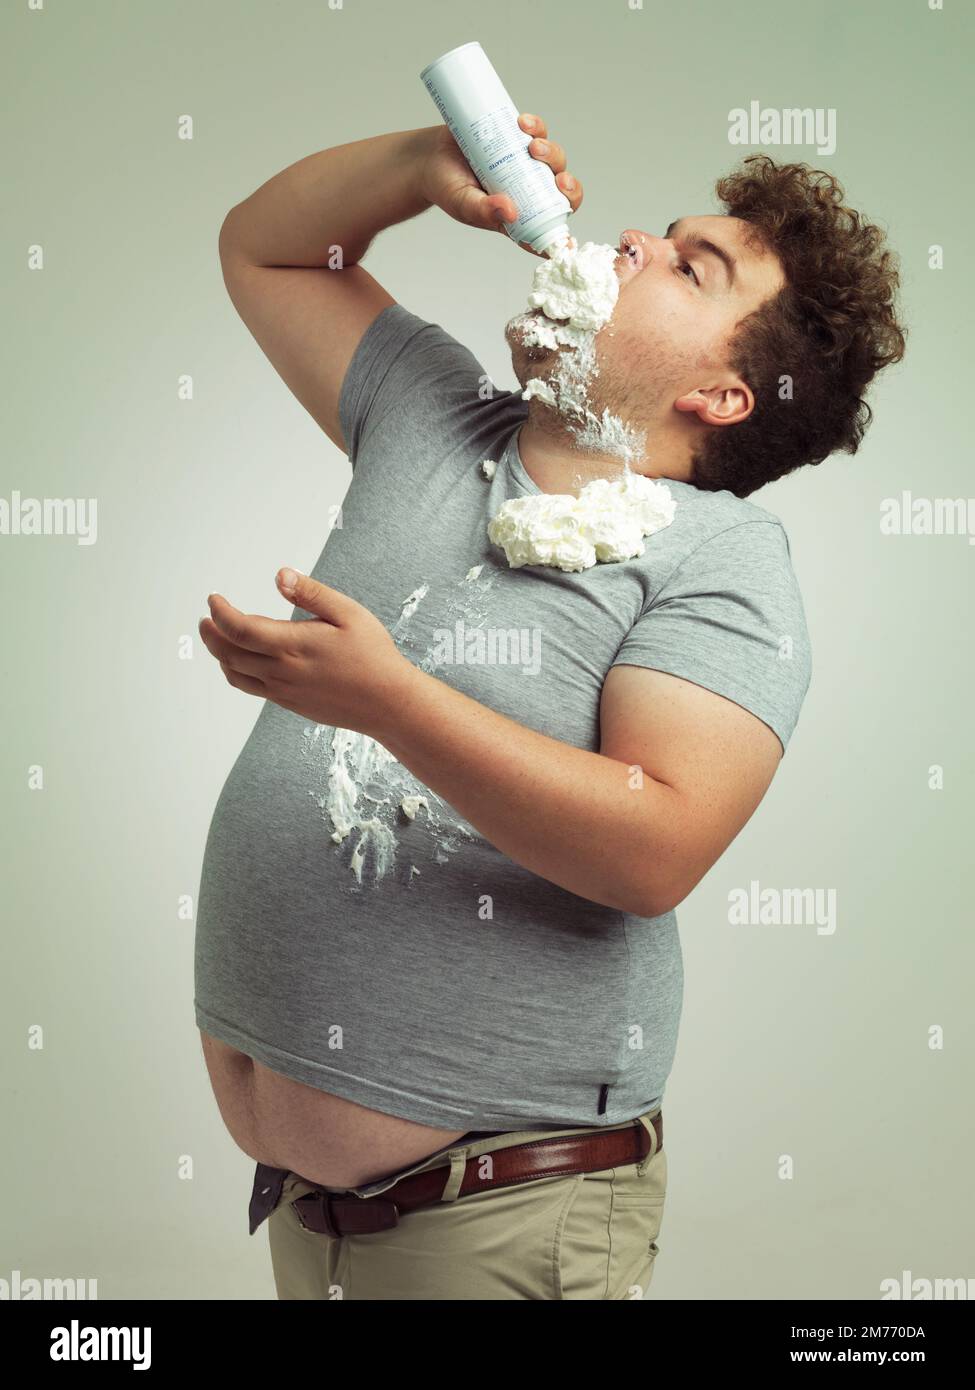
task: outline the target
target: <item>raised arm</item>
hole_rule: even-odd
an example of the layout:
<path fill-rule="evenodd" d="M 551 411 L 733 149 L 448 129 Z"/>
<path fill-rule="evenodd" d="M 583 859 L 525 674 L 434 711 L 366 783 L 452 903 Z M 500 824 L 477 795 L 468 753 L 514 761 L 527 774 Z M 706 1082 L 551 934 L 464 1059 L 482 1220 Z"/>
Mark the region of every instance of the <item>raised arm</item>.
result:
<path fill-rule="evenodd" d="M 347 453 L 338 418 L 338 401 L 345 373 L 361 337 L 375 317 L 395 299 L 359 264 L 375 236 L 385 228 L 409 219 L 435 204 L 464 225 L 505 233 L 499 217 L 511 222 L 519 215 L 515 202 L 505 194 L 487 195 L 479 185 L 445 125 L 440 125 L 371 137 L 316 152 L 283 169 L 229 211 L 220 230 L 219 251 L 227 291 L 245 324 L 287 386 L 330 438 Z M 565 179 L 565 154 L 559 145 L 550 142 L 548 149 L 530 151 Z M 540 138 L 547 133 L 540 118 L 519 117 L 522 128 Z M 583 198 L 579 182 L 565 192 L 575 210 Z"/>
<path fill-rule="evenodd" d="M 432 133 L 426 129 L 376 136 L 309 155 L 274 176 L 228 213 L 220 230 L 219 250 L 225 285 L 238 313 L 285 384 L 334 443 L 346 452 L 338 417 L 339 396 L 346 369 L 366 328 L 394 299 L 358 262 L 380 229 L 411 218 L 431 205 L 420 190 L 418 174 Z"/>

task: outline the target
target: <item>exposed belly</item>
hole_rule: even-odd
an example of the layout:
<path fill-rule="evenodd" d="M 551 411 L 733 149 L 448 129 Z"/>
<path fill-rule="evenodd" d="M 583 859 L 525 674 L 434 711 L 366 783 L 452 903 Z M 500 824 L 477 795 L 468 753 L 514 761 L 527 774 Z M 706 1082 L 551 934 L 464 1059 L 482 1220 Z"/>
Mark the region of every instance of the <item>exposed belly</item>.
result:
<path fill-rule="evenodd" d="M 225 1125 L 238 1146 L 255 1161 L 291 1170 L 310 1180 L 330 1186 L 355 1187 L 417 1162 L 466 1132 L 431 1127 L 378 1112 L 287 1078 L 201 1030 L 204 1054 L 215 1098 Z"/>

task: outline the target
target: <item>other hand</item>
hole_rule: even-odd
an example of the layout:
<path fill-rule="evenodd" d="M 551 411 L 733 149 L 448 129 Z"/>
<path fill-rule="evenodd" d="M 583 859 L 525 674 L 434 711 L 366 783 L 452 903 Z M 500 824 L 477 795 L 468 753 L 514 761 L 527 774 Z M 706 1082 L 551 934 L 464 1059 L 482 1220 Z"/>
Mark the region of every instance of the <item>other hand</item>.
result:
<path fill-rule="evenodd" d="M 361 732 L 375 737 L 402 695 L 405 677 L 414 669 L 379 619 L 351 597 L 285 567 L 277 573 L 278 589 L 288 601 L 314 615 L 315 620 L 298 622 L 242 613 L 219 594 L 209 595 L 210 617 L 201 619 L 198 631 L 209 652 L 217 659 L 229 684 L 319 723 Z"/>

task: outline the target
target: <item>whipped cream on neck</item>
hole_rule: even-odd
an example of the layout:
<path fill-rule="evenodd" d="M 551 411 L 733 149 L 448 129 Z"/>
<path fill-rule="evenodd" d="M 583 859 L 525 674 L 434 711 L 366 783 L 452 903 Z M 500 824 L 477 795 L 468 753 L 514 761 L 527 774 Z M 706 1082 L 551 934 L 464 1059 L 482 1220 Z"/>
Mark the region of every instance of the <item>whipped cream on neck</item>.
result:
<path fill-rule="evenodd" d="M 645 537 L 672 524 L 677 504 L 667 484 L 627 470 L 619 479 L 596 479 L 583 487 L 578 495 L 544 493 L 505 501 L 488 526 L 488 539 L 504 550 L 510 568 L 541 564 L 568 572 L 580 572 L 599 563 L 619 562 L 645 553 Z"/>

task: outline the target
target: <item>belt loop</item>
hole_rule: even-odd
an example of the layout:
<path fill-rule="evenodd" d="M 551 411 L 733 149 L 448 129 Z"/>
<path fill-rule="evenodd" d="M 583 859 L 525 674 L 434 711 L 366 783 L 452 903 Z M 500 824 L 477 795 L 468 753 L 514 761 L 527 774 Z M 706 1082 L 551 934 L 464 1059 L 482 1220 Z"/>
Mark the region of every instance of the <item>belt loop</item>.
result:
<path fill-rule="evenodd" d="M 651 1143 L 650 1149 L 645 1157 L 638 1165 L 638 1172 L 642 1176 L 648 1165 L 656 1155 L 658 1142 L 656 1130 L 652 1122 L 651 1115 L 656 1115 L 659 1111 L 655 1111 L 648 1114 L 643 1114 L 638 1117 L 638 1121 L 644 1126 L 650 1135 Z"/>
<path fill-rule="evenodd" d="M 444 1202 L 452 1202 L 458 1197 L 465 1173 L 468 1156 L 468 1150 L 466 1147 L 450 1152 L 450 1174 L 440 1199 Z"/>

